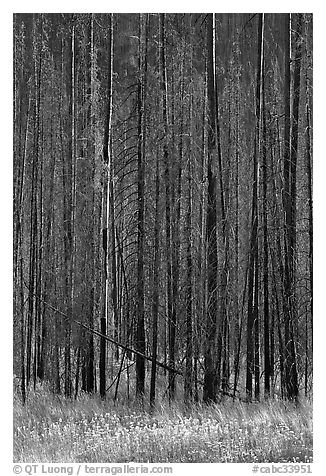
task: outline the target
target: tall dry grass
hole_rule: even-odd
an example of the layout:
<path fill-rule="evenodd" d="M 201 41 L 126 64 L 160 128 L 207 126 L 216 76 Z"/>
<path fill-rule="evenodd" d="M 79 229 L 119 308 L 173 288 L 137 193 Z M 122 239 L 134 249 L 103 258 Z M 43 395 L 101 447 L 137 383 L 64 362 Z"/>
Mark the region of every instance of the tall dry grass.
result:
<path fill-rule="evenodd" d="M 272 400 L 261 403 L 246 404 L 235 402 L 227 402 L 217 405 L 195 405 L 186 407 L 180 403 L 172 405 L 161 403 L 153 411 L 135 404 L 114 404 L 109 401 L 102 402 L 97 396 L 82 395 L 78 400 L 66 400 L 39 388 L 36 392 L 30 393 L 27 404 L 23 406 L 18 395 L 14 396 L 14 462 L 87 462 L 91 463 L 122 462 L 252 462 L 312 462 L 312 404 L 306 400 L 297 405 Z"/>

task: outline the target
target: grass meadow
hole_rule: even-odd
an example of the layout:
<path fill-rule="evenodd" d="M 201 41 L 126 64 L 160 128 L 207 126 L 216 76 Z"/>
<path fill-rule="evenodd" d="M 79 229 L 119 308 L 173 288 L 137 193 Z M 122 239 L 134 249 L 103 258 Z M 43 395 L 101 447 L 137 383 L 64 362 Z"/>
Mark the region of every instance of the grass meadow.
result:
<path fill-rule="evenodd" d="M 186 406 L 182 403 L 171 405 L 162 402 L 153 410 L 135 404 L 118 403 L 114 405 L 111 400 L 102 401 L 96 396 L 82 395 L 76 400 L 66 400 L 41 388 L 29 394 L 27 404 L 23 406 L 18 395 L 14 394 L 14 462 L 91 463 L 121 463 L 125 462 L 152 463 L 169 463 L 276 462 L 312 462 L 312 403 L 306 400 L 297 405 L 272 400 L 261 403 L 248 404 L 231 401 L 209 406 L 201 405 Z"/>

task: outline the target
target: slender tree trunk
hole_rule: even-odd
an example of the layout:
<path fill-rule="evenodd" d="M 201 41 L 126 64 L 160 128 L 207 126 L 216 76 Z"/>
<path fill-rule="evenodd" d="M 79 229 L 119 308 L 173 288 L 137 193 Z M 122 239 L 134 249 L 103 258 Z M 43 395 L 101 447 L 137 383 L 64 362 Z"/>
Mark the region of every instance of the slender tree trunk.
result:
<path fill-rule="evenodd" d="M 25 354 L 25 343 L 26 339 L 25 334 L 25 303 L 24 263 L 23 248 L 24 222 L 23 218 L 24 214 L 25 183 L 26 165 L 26 157 L 30 116 L 31 100 L 29 90 L 26 90 L 26 82 L 24 78 L 24 73 L 23 64 L 19 64 L 19 55 L 24 62 L 24 56 L 21 51 L 25 45 L 24 41 L 19 44 L 20 38 L 17 29 L 16 15 L 14 15 L 14 113 L 14 148 L 14 234 L 14 259 L 13 263 L 14 279 L 14 317 L 18 316 L 20 339 L 20 386 L 23 405 L 26 401 L 26 377 Z M 21 74 L 18 73 L 18 68 L 21 68 Z M 24 110 L 26 118 L 24 122 Z M 23 107 L 26 102 L 27 106 Z"/>
<path fill-rule="evenodd" d="M 75 235 L 75 195 L 76 179 L 75 175 L 76 167 L 75 134 L 75 30 L 74 17 L 72 14 L 71 21 L 71 37 L 68 41 L 67 84 L 68 106 L 68 125 L 69 129 L 68 133 L 69 137 L 68 142 L 67 165 L 67 175 L 68 181 L 67 185 L 66 214 L 66 251 L 65 251 L 67 294 L 67 312 L 68 318 L 65 323 L 65 365 L 64 369 L 65 392 L 65 396 L 70 398 L 72 395 L 72 374 L 71 351 L 71 321 L 73 314 L 74 292 L 74 267 Z"/>
<path fill-rule="evenodd" d="M 192 400 L 193 390 L 193 367 L 192 363 L 193 359 L 193 334 L 192 311 L 192 273 L 193 275 L 192 266 L 191 233 L 192 200 L 191 191 L 191 161 L 189 156 L 188 163 L 188 179 L 187 202 L 186 227 L 186 244 L 187 248 L 186 255 L 186 356 L 185 379 L 185 401 L 188 402 Z M 191 124 L 192 117 L 191 116 L 190 122 Z M 191 146 L 190 148 L 190 154 L 191 152 Z"/>
<path fill-rule="evenodd" d="M 207 274 L 208 278 L 207 287 L 208 298 L 206 322 L 206 332 L 204 362 L 204 376 L 203 401 L 207 402 L 216 400 L 217 386 L 216 363 L 215 350 L 215 341 L 217 330 L 217 290 L 218 286 L 217 279 L 217 249 L 216 226 L 216 181 L 215 172 L 213 169 L 213 154 L 216 143 L 215 104 L 214 66 L 213 47 L 213 14 L 209 14 L 207 20 L 207 87 L 208 109 L 207 131 L 208 137 L 208 171 L 207 175 L 208 181 L 207 225 Z"/>
<path fill-rule="evenodd" d="M 311 124 L 310 115 L 309 104 L 307 104 L 306 111 L 307 118 L 306 139 L 306 166 L 308 182 L 308 192 L 309 214 L 309 222 L 308 226 L 309 230 L 309 261 L 310 295 L 310 308 L 311 330 L 311 334 L 313 331 L 313 207 L 312 184 L 312 168 L 311 145 Z"/>
<path fill-rule="evenodd" d="M 306 337 L 305 360 L 305 395 L 308 396 L 308 377 L 309 347 L 312 352 L 313 340 L 312 338 L 313 334 L 313 210 L 312 187 L 312 169 L 311 146 L 311 126 L 309 105 L 307 102 L 306 111 L 306 119 L 307 123 L 306 130 L 306 165 L 308 184 L 308 193 L 309 215 L 309 222 L 308 226 L 309 232 L 309 266 L 310 300 L 310 304 L 309 308 L 310 314 L 310 331 L 309 333 L 308 319 L 308 308 L 307 306 L 306 324 Z M 310 343 L 310 348 L 309 346 L 309 334 L 311 335 Z"/>
<path fill-rule="evenodd" d="M 253 375 L 255 378 L 255 398 L 258 399 L 260 391 L 259 386 L 259 325 L 258 302 L 258 194 L 259 186 L 258 182 L 259 178 L 258 172 L 259 168 L 260 140 L 261 114 L 261 89 L 262 83 L 261 79 L 262 71 L 263 47 L 264 23 L 263 14 L 259 14 L 258 37 L 257 72 L 256 87 L 256 96 L 255 101 L 256 121 L 254 151 L 253 188 L 252 203 L 251 230 L 250 248 L 249 269 L 248 294 L 247 340 L 247 354 L 246 387 L 247 397 L 250 401 L 252 397 L 252 383 Z"/>
<path fill-rule="evenodd" d="M 94 329 L 94 316 L 96 312 L 96 299 L 95 295 L 96 283 L 96 242 L 97 238 L 96 201 L 95 183 L 96 159 L 96 113 L 95 81 L 96 69 L 95 36 L 94 27 L 94 14 L 91 14 L 89 20 L 89 41 L 88 56 L 89 74 L 87 75 L 86 86 L 90 89 L 91 93 L 89 114 L 87 115 L 88 125 L 90 128 L 90 144 L 87 149 L 88 154 L 91 158 L 92 167 L 91 182 L 93 186 L 92 197 L 92 214 L 91 223 L 93 228 L 90 232 L 90 257 L 91 261 L 90 272 L 90 300 L 88 322 L 89 328 Z M 87 337 L 86 366 L 85 384 L 87 392 L 92 393 L 94 389 L 95 380 L 94 371 L 95 351 L 94 346 L 94 336 L 90 333 Z"/>
<path fill-rule="evenodd" d="M 201 131 L 201 141 L 200 174 L 199 176 L 201 184 L 199 211 L 200 239 L 197 257 L 197 263 L 199 279 L 199 293 L 197 293 L 197 311 L 194 315 L 194 338 L 193 342 L 194 352 L 194 367 L 193 371 L 194 381 L 194 401 L 198 403 L 199 399 L 198 377 L 201 352 L 201 345 L 203 333 L 202 329 L 202 325 L 206 320 L 206 313 L 207 305 L 206 301 L 207 293 L 207 262 L 206 243 L 207 239 L 206 234 L 207 200 L 207 187 L 206 183 L 207 177 L 207 151 L 206 142 L 207 137 L 206 116 L 206 94 L 203 94 L 202 104 Z M 206 83 L 203 90 L 206 92 Z"/>
<path fill-rule="evenodd" d="M 113 14 L 110 14 L 109 29 L 109 45 L 108 68 L 107 110 L 106 120 L 105 124 L 103 146 L 103 159 L 106 166 L 106 174 L 102 196 L 103 204 L 102 208 L 103 214 L 102 236 L 104 256 L 104 271 L 103 314 L 100 323 L 101 334 L 105 337 L 108 320 L 108 259 L 108 237 L 109 215 L 110 206 L 109 202 L 110 198 L 110 172 L 111 168 L 110 164 L 112 160 L 112 141 L 111 137 L 112 131 L 112 115 L 113 93 Z M 99 365 L 100 391 L 101 398 L 105 398 L 106 394 L 106 341 L 104 337 L 100 338 L 100 360 Z"/>
<path fill-rule="evenodd" d="M 284 321 L 285 331 L 284 335 L 285 345 L 284 366 L 285 374 L 286 398 L 291 399 L 296 399 L 298 395 L 298 383 L 293 326 L 295 306 L 294 297 L 294 261 L 295 257 L 294 253 L 293 204 L 295 200 L 293 186 L 295 178 L 291 175 L 295 172 L 291 164 L 291 118 L 290 111 L 291 89 L 290 60 L 290 14 L 284 14 L 285 40 L 285 46 L 284 65 L 285 71 L 284 90 L 285 112 L 284 143 L 284 192 L 283 196 L 284 200 L 285 228 L 285 266 L 284 295 L 285 314 Z"/>
<path fill-rule="evenodd" d="M 110 242 L 111 246 L 110 250 L 111 266 L 111 279 L 112 283 L 111 294 L 111 298 L 113 313 L 113 324 L 115 340 L 119 339 L 120 330 L 119 327 L 118 304 L 118 293 L 117 270 L 116 245 L 116 239 L 115 206 L 114 173 L 114 161 L 112 156 L 109 165 L 109 203 L 110 225 L 108 222 L 108 226 L 110 230 Z M 115 357 L 117 361 L 119 358 L 119 349 L 115 348 Z M 112 152 L 113 149 L 112 144 L 112 133 L 109 138 L 111 142 L 109 146 Z M 110 87 L 113 95 L 113 86 L 110 76 Z"/>
<path fill-rule="evenodd" d="M 137 296 L 138 300 L 137 307 L 136 339 L 135 340 L 136 348 L 141 354 L 145 354 L 146 347 L 145 342 L 144 278 L 144 234 L 145 230 L 144 211 L 145 164 L 145 106 L 146 84 L 147 40 L 147 19 L 145 19 L 143 14 L 139 14 L 139 63 L 138 96 L 137 100 L 138 108 L 138 222 L 137 255 L 138 260 L 137 269 Z M 136 397 L 142 397 L 145 390 L 145 359 L 137 353 L 136 358 Z"/>
<path fill-rule="evenodd" d="M 166 233 L 166 247 L 167 287 L 167 310 L 169 353 L 169 366 L 174 369 L 174 353 L 173 312 L 172 289 L 172 258 L 171 235 L 172 220 L 171 219 L 171 197 L 170 193 L 171 189 L 168 141 L 167 88 L 166 51 L 165 24 L 165 14 L 160 14 L 160 58 L 161 80 L 162 107 L 164 134 L 163 152 L 164 166 L 165 198 L 165 211 Z M 173 372 L 169 372 L 169 398 L 173 399 L 174 380 L 174 376 Z"/>
<path fill-rule="evenodd" d="M 263 283 L 264 305 L 263 311 L 264 317 L 264 385 L 265 397 L 269 397 L 270 393 L 270 381 L 271 377 L 270 358 L 270 324 L 269 301 L 269 266 L 268 243 L 268 214 L 267 191 L 267 182 L 268 178 L 267 173 L 267 138 L 266 123 L 265 100 L 265 75 L 264 71 L 262 77 L 263 81 L 262 85 L 263 89 L 262 94 L 262 117 L 262 168 L 262 190 L 263 222 Z"/>
<path fill-rule="evenodd" d="M 21 391 L 23 404 L 27 403 L 26 402 L 26 383 L 25 360 L 25 323 L 24 314 L 25 316 L 24 307 L 25 298 L 24 295 L 24 288 L 23 265 L 22 242 L 21 234 L 20 236 L 20 308 L 21 316 L 20 323 L 21 345 Z"/>
<path fill-rule="evenodd" d="M 81 346 L 79 345 L 78 347 L 77 354 L 76 369 L 75 382 L 74 399 L 76 400 L 78 396 L 79 384 L 80 366 L 80 360 L 81 350 Z"/>
<path fill-rule="evenodd" d="M 234 375 L 233 398 L 235 398 L 238 382 L 239 365 L 242 333 L 242 312 L 240 311 L 239 298 L 240 289 L 239 286 L 239 275 L 240 271 L 239 260 L 239 216 L 239 188 L 240 184 L 239 177 L 239 166 L 240 156 L 239 152 L 240 146 L 239 128 L 240 108 L 240 103 L 239 99 L 240 89 L 239 79 L 238 78 L 236 101 L 236 112 L 237 116 L 236 123 L 236 127 L 235 142 L 236 140 L 235 163 L 236 167 L 235 174 L 235 205 L 236 209 L 235 224 L 235 295 L 235 312 L 236 318 L 235 329 L 234 352 Z"/>
<path fill-rule="evenodd" d="M 42 53 L 38 44 L 38 23 L 34 16 L 33 27 L 33 45 L 35 97 L 34 118 L 34 135 L 32 171 L 32 181 L 31 198 L 30 245 L 29 268 L 29 296 L 28 317 L 27 340 L 26 378 L 27 387 L 31 378 L 33 352 L 32 348 L 33 340 L 33 327 L 34 329 L 34 387 L 36 382 L 36 348 L 37 336 L 36 332 L 37 326 L 37 311 L 38 302 L 35 296 L 37 289 L 37 278 L 38 236 L 38 194 L 38 182 L 39 150 L 40 118 L 41 86 Z"/>
<path fill-rule="evenodd" d="M 105 398 L 106 394 L 106 341 L 104 337 L 100 337 L 100 353 L 99 368 L 100 390 L 100 394 L 101 398 Z M 106 323 L 107 321 L 105 317 L 101 317 L 100 329 L 102 336 L 106 336 Z"/>
<path fill-rule="evenodd" d="M 152 406 L 155 404 L 156 392 L 156 366 L 157 354 L 158 332 L 158 321 L 159 299 L 159 234 L 160 230 L 159 211 L 159 197 L 160 191 L 159 168 L 159 158 L 157 154 L 156 159 L 156 167 L 155 190 L 155 211 L 154 234 L 154 253 L 153 276 L 152 314 L 152 352 L 153 360 L 151 370 L 150 397 L 150 402 Z"/>
<path fill-rule="evenodd" d="M 272 185 L 272 196 L 274 197 L 272 226 L 275 231 L 275 251 L 272 247 L 270 242 L 268 243 L 269 247 L 269 252 L 271 259 L 272 276 L 271 277 L 272 295 L 274 302 L 274 307 L 276 315 L 276 321 L 272 327 L 274 327 L 278 337 L 279 356 L 280 368 L 280 384 L 282 395 L 284 394 L 284 344 L 282 335 L 281 316 L 280 318 L 282 304 L 284 313 L 284 298 L 280 304 L 280 299 L 282 299 L 282 293 L 284 293 L 284 264 L 282 259 L 278 259 L 278 267 L 276 264 L 276 256 L 281 257 L 283 256 L 280 233 L 281 234 L 280 213 L 277 201 L 276 170 L 274 166 L 275 159 L 273 149 L 272 147 L 271 167 Z M 273 347 L 272 335 L 271 337 L 271 350 Z M 271 359 L 271 368 L 274 369 L 274 365 Z M 272 349 L 271 351 L 271 358 L 274 356 Z M 281 288 L 281 294 L 279 289 L 279 288 Z"/>
<path fill-rule="evenodd" d="M 217 387 L 220 383 L 220 373 L 222 377 L 222 387 L 225 392 L 228 383 L 229 373 L 229 351 L 228 347 L 229 335 L 229 328 L 227 314 L 227 283 L 229 263 L 229 254 L 228 250 L 229 244 L 227 229 L 226 210 L 226 203 L 224 177 L 224 170 L 222 156 L 221 136 L 219 114 L 219 106 L 217 80 L 218 75 L 217 70 L 218 61 L 216 39 L 216 19 L 214 14 L 213 48 L 214 52 L 214 60 L 215 96 L 215 111 L 217 152 L 218 162 L 219 186 L 219 193 L 220 199 L 219 203 L 222 229 L 223 255 L 223 262 L 221 275 L 220 292 L 220 323 L 218 331 L 217 348 L 217 361 L 216 365 L 217 379 Z"/>
<path fill-rule="evenodd" d="M 298 142 L 299 136 L 299 117 L 300 95 L 301 65 L 302 47 L 302 14 L 297 13 L 295 50 L 294 61 L 294 69 L 293 92 L 292 122 L 291 133 L 290 160 L 290 170 L 291 182 L 290 186 L 291 206 L 291 222 L 290 247 L 293 255 L 292 259 L 293 295 L 295 290 L 295 281 L 296 271 L 295 267 L 296 259 L 296 206 L 297 184 L 296 186 L 297 170 Z"/>
<path fill-rule="evenodd" d="M 44 205 L 44 171 L 43 173 L 45 159 L 44 152 L 44 146 L 42 146 L 39 186 L 39 223 L 38 256 L 38 266 L 36 286 L 36 293 L 38 297 L 37 311 L 38 315 L 38 328 L 37 337 L 36 360 L 36 375 L 41 381 L 44 380 L 45 364 L 46 336 L 47 331 L 46 326 L 46 317 L 43 304 L 40 300 L 40 297 L 44 295 L 44 250 Z M 42 116 L 42 121 L 41 144 L 44 144 L 45 140 L 44 135 L 44 121 Z"/>
<path fill-rule="evenodd" d="M 30 109 L 31 100 L 29 94 L 26 123 L 22 152 L 21 156 L 22 160 L 19 183 L 20 183 L 17 211 L 16 238 L 14 244 L 15 253 L 14 254 L 14 283 L 17 283 L 17 290 L 18 288 L 18 270 L 20 271 L 19 275 L 20 285 L 20 294 L 19 298 L 20 302 L 20 324 L 21 346 L 21 389 L 23 405 L 26 401 L 26 328 L 25 315 L 25 294 L 24 290 L 25 286 L 24 277 L 24 264 L 23 247 L 24 225 L 23 213 L 25 198 L 25 184 L 26 162 L 27 146 L 29 125 Z M 18 304 L 17 306 L 17 313 L 18 311 Z"/>

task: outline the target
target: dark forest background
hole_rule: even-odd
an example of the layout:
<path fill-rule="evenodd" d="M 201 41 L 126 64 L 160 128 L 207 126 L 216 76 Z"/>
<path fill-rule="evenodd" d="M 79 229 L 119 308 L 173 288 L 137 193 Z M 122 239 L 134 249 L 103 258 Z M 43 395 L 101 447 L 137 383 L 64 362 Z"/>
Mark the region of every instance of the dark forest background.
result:
<path fill-rule="evenodd" d="M 157 396 L 209 402 L 228 397 L 250 400 L 276 396 L 291 399 L 312 393 L 312 296 L 313 292 L 312 179 L 312 14 L 242 14 L 14 14 L 14 264 L 14 367 L 23 400 L 38 382 L 46 382 L 54 392 L 77 398 L 80 392 L 100 393 L 102 397 L 148 398 L 153 405 Z"/>

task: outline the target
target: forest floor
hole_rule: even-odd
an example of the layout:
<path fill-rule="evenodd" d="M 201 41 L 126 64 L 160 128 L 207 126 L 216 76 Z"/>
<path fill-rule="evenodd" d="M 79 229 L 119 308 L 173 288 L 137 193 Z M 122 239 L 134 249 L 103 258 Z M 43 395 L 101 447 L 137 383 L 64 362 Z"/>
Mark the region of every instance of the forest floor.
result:
<path fill-rule="evenodd" d="M 24 407 L 19 396 L 14 394 L 14 462 L 92 463 L 155 462 L 165 463 L 192 462 L 198 463 L 247 462 L 312 462 L 312 403 L 306 400 L 302 401 L 296 406 L 278 401 L 270 401 L 249 404 L 228 402 L 209 406 L 195 405 L 186 407 L 182 403 L 170 406 L 166 403 L 159 404 L 153 411 L 142 409 L 134 404 L 103 402 L 96 396 L 83 395 L 76 400 L 68 400 L 54 395 L 42 389 L 29 393 L 27 402 Z"/>

